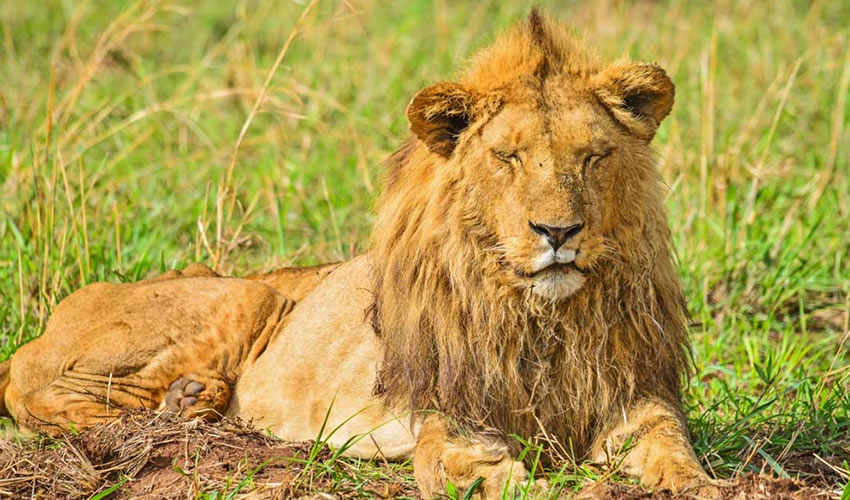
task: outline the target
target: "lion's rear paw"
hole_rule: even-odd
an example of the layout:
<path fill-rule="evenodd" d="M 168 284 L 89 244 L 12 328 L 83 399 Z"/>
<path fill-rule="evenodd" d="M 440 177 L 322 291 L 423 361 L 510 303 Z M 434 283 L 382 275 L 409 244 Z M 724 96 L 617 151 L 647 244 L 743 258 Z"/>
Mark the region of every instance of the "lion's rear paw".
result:
<path fill-rule="evenodd" d="M 174 412 L 179 413 L 185 408 L 196 405 L 198 401 L 197 395 L 205 389 L 205 385 L 201 383 L 186 377 L 182 377 L 171 383 L 165 402 L 168 409 Z"/>
<path fill-rule="evenodd" d="M 165 400 L 165 407 L 171 411 L 188 418 L 200 416 L 208 420 L 218 419 L 226 409 L 230 396 L 230 389 L 228 385 L 219 379 L 195 375 L 186 375 L 179 378 L 170 385 Z"/>

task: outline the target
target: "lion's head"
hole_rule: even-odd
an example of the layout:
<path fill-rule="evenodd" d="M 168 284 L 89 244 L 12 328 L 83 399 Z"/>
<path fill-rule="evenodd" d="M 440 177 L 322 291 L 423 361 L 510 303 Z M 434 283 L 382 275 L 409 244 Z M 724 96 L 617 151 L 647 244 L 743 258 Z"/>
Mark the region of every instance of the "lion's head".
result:
<path fill-rule="evenodd" d="M 657 65 L 624 61 L 600 65 L 567 31 L 535 11 L 529 18 L 476 56 L 460 81 L 439 83 L 419 91 L 406 110 L 414 137 L 392 157 L 374 231 L 377 318 L 388 349 L 379 388 L 391 398 L 409 398 L 414 409 L 435 407 L 456 417 L 525 432 L 536 419 L 575 439 L 607 406 L 622 404 L 645 383 L 638 364 L 653 363 L 653 383 L 664 383 L 677 398 L 679 377 L 685 364 L 682 301 L 668 246 L 669 236 L 649 143 L 674 102 L 674 85 Z M 571 423 L 553 422 L 555 413 Z"/>
<path fill-rule="evenodd" d="M 441 83 L 425 88 L 414 97 L 407 110 L 412 131 L 435 158 L 431 177 L 449 176 L 466 187 L 464 195 L 474 202 L 468 225 L 486 233 L 484 243 L 505 269 L 497 277 L 506 285 L 553 299 L 564 299 L 579 289 L 606 248 L 605 241 L 614 226 L 636 215 L 619 213 L 623 206 L 638 204 L 636 186 L 645 183 L 646 169 L 651 166 L 648 143 L 673 104 L 674 86 L 663 70 L 652 64 L 620 63 L 605 68 L 590 60 L 576 43 L 538 17 L 525 28 L 516 31 L 474 59 L 472 70 L 458 83 Z"/>

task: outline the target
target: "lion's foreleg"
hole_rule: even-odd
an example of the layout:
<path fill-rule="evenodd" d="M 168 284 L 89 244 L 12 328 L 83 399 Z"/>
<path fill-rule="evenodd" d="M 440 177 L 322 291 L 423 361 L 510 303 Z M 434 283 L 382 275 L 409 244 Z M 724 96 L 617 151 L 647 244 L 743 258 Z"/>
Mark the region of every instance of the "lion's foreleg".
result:
<path fill-rule="evenodd" d="M 623 471 L 640 479 L 643 484 L 651 488 L 667 488 L 675 491 L 690 490 L 709 496 L 714 489 L 712 482 L 699 463 L 690 443 L 684 418 L 674 405 L 655 400 L 643 400 L 615 420 L 593 446 L 592 457 L 596 462 L 620 463 Z"/>
<path fill-rule="evenodd" d="M 502 492 L 510 485 L 517 485 L 527 480 L 527 473 L 522 463 L 513 460 L 505 443 L 491 437 L 478 435 L 464 436 L 453 435 L 444 416 L 432 415 L 425 420 L 419 433 L 413 459 L 415 476 L 423 498 L 432 498 L 445 494 L 447 482 L 451 482 L 461 493 L 470 487 L 479 478 L 484 478 L 478 490 L 482 498 L 489 499 L 502 498 Z"/>

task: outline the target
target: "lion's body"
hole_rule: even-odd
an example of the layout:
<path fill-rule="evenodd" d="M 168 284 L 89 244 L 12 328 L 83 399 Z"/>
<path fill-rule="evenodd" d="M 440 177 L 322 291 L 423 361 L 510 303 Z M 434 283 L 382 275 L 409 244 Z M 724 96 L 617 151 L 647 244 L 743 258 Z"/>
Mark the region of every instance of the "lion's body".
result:
<path fill-rule="evenodd" d="M 344 263 L 312 268 L 289 268 L 244 279 L 223 278 L 201 266 L 133 284 L 93 284 L 74 293 L 58 306 L 43 335 L 20 349 L 12 359 L 5 394 L 6 406 L 22 427 L 57 434 L 112 418 L 125 408 L 144 407 L 154 409 L 161 407 L 172 382 L 187 374 L 211 387 L 217 379 L 233 388 L 220 404 L 210 405 L 218 413 L 236 416 L 294 442 L 316 438 L 323 425 L 329 431 L 342 424 L 329 442 L 341 446 L 351 435 L 370 432 L 389 458 L 404 457 L 416 445 L 405 413 L 394 418 L 373 395 L 375 373 L 383 351 L 365 312 L 374 300 L 367 287 L 369 276 L 366 256 Z M 370 458 L 377 450 L 373 440 L 358 440 L 350 453 Z"/>
<path fill-rule="evenodd" d="M 544 440 L 553 451 L 609 461 L 631 437 L 637 441 L 621 465 L 651 486 L 685 487 L 707 480 L 690 447 L 680 407 L 680 384 L 688 363 L 684 304 L 670 249 L 670 238 L 649 142 L 673 104 L 673 84 L 658 66 L 626 62 L 601 66 L 562 29 L 536 14 L 476 58 L 460 83 L 441 83 L 425 89 L 412 100 L 408 114 L 414 136 L 390 159 L 370 253 L 342 264 L 230 279 L 200 267 L 138 284 L 89 286 L 67 298 L 57 309 L 43 336 L 20 350 L 12 359 L 5 395 L 6 408 L 23 426 L 52 433 L 112 418 L 120 407 L 169 408 L 188 415 L 237 415 L 285 439 L 302 440 L 336 429 L 330 442 L 340 445 L 355 435 L 371 434 L 348 451 L 359 456 L 413 457 L 418 481 L 426 496 L 438 493 L 448 480 L 462 488 L 483 475 L 485 496 L 495 498 L 504 482 L 523 478 L 525 471 L 511 459 L 509 434 Z"/>

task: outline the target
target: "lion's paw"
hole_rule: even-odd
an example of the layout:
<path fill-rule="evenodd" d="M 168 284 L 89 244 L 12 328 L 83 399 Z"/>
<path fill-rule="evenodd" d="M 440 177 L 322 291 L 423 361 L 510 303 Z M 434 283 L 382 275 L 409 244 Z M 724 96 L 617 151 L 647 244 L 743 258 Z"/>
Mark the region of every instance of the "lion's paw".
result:
<path fill-rule="evenodd" d="M 709 478 L 698 463 L 686 460 L 682 461 L 674 460 L 664 460 L 647 467 L 641 477 L 641 482 L 653 489 L 667 489 L 677 493 L 689 494 L 701 498 L 709 499 L 722 497 L 724 482 Z"/>
<path fill-rule="evenodd" d="M 526 486 L 529 478 L 525 467 L 522 462 L 516 461 L 511 458 L 506 448 L 481 444 L 470 446 L 452 446 L 444 450 L 441 457 L 441 465 L 447 482 L 451 482 L 461 493 L 471 488 L 479 478 L 483 479 L 476 491 L 476 498 L 493 499 L 502 498 L 505 489 L 522 488 Z"/>
<path fill-rule="evenodd" d="M 725 497 L 725 490 L 729 488 L 730 482 L 708 479 L 700 483 L 697 483 L 681 489 L 680 492 L 690 494 L 702 499 L 717 499 Z"/>
<path fill-rule="evenodd" d="M 185 375 L 174 381 L 170 386 L 164 402 L 166 408 L 187 418 L 196 417 L 202 417 L 208 420 L 213 420 L 218 418 L 222 415 L 228 404 L 230 395 L 230 389 L 228 385 L 219 379 L 194 375 Z"/>

